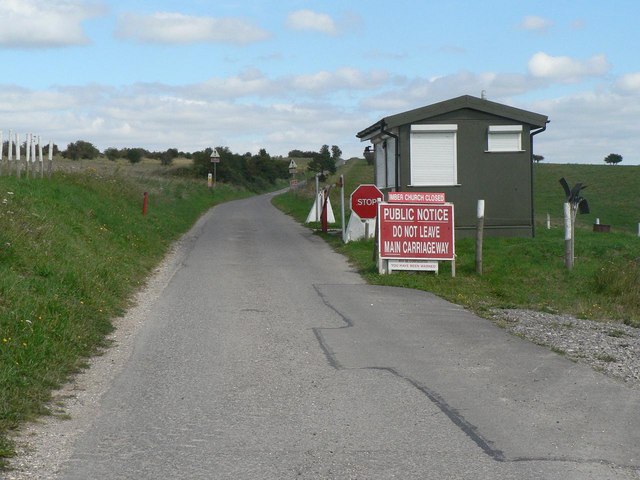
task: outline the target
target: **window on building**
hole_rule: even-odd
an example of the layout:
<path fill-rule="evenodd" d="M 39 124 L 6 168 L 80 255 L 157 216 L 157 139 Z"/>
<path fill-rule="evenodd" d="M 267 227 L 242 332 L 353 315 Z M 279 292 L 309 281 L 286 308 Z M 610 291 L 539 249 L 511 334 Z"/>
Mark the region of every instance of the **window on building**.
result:
<path fill-rule="evenodd" d="M 375 158 L 375 172 L 376 186 L 380 188 L 391 188 L 395 186 L 396 156 L 396 142 L 394 138 L 389 137 L 374 144 Z"/>
<path fill-rule="evenodd" d="M 382 141 L 374 144 L 375 154 L 376 182 L 376 186 L 380 188 L 387 188 L 387 172 L 385 166 L 385 153 L 383 148 Z"/>
<path fill-rule="evenodd" d="M 411 174 L 411 186 L 449 186 L 457 184 L 457 124 L 433 124 L 431 125 L 412 125 L 410 142 Z"/>
<path fill-rule="evenodd" d="M 522 133 L 523 129 L 522 125 L 502 125 L 500 126 L 489 126 L 488 135 L 488 152 L 518 152 L 522 151 Z"/>

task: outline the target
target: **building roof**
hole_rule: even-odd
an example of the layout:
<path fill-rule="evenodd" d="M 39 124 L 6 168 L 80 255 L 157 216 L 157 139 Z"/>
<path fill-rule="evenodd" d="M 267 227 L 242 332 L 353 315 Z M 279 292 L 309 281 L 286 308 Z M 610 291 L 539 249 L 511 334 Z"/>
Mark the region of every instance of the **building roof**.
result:
<path fill-rule="evenodd" d="M 524 110 L 468 95 L 465 95 L 383 118 L 355 135 L 363 141 L 380 132 L 381 127 L 387 129 L 424 120 L 461 109 L 471 109 L 510 119 L 523 124 L 527 124 L 535 128 L 544 127 L 548 121 L 547 116 Z"/>

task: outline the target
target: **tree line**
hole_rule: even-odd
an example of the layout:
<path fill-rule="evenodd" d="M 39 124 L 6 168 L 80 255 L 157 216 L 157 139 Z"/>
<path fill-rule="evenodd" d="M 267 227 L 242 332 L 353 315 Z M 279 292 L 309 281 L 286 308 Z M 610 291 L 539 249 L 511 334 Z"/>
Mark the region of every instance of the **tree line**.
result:
<path fill-rule="evenodd" d="M 258 154 L 247 153 L 241 154 L 232 152 L 227 146 L 215 147 L 220 157 L 220 162 L 215 166 L 218 181 L 239 185 L 253 191 L 265 190 L 278 181 L 290 178 L 289 159 L 278 156 L 271 156 L 264 148 L 259 150 Z M 163 165 L 170 166 L 177 157 L 192 159 L 192 166 L 180 169 L 179 173 L 187 175 L 204 176 L 213 171 L 213 165 L 211 161 L 212 148 L 194 152 L 184 152 L 172 147 L 164 151 L 152 151 L 142 148 L 108 148 L 102 153 L 90 142 L 79 140 L 68 144 L 66 149 L 61 151 L 54 144 L 53 152 L 71 160 L 94 159 L 103 156 L 112 161 L 124 158 L 133 164 L 140 162 L 144 158 L 157 160 Z M 336 172 L 336 162 L 341 158 L 342 152 L 338 146 L 323 145 L 318 152 L 297 150 L 289 151 L 289 157 L 310 159 L 308 171 L 323 175 Z"/>

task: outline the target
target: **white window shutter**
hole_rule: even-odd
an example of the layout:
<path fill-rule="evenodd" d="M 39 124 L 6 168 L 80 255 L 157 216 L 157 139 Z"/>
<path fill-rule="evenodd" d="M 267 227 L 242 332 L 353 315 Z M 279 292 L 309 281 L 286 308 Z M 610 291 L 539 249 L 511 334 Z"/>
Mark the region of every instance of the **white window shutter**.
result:
<path fill-rule="evenodd" d="M 505 125 L 501 126 L 490 126 L 488 134 L 488 152 L 518 152 L 522 150 L 522 125 Z"/>
<path fill-rule="evenodd" d="M 426 186 L 448 186 L 457 184 L 457 166 L 456 125 L 433 125 L 434 129 L 428 129 L 429 125 L 414 125 L 411 131 L 411 184 Z"/>

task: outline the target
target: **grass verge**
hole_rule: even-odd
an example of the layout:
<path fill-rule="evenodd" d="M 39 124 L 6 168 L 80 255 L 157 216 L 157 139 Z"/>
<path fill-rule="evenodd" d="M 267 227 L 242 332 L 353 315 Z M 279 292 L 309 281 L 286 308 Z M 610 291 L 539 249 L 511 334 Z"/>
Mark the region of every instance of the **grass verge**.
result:
<path fill-rule="evenodd" d="M 573 182 L 582 181 L 590 184 L 592 195 L 588 197 L 595 213 L 580 217 L 576 231 L 576 259 L 574 269 L 569 272 L 564 266 L 564 232 L 560 226 L 546 230 L 543 225 L 546 214 L 540 215 L 535 238 L 484 238 L 483 275 L 475 274 L 475 241 L 471 239 L 456 240 L 456 278 L 451 278 L 449 262 L 441 262 L 440 275 L 423 272 L 397 272 L 391 275 L 379 275 L 373 258 L 374 240 L 343 243 L 338 235 L 323 235 L 337 251 L 346 255 L 362 275 L 372 284 L 406 287 L 429 291 L 484 316 L 494 308 L 524 308 L 555 313 L 568 313 L 584 319 L 618 321 L 640 328 L 640 239 L 633 232 L 634 225 L 628 219 L 630 215 L 619 215 L 616 204 L 621 203 L 627 211 L 629 203 L 637 202 L 637 169 L 617 169 L 607 166 L 537 165 L 536 203 L 538 211 L 551 211 L 554 225 L 559 225 L 556 209 L 561 211 L 563 194 L 557 180 L 563 175 Z M 274 199 L 275 205 L 301 222 L 305 220 L 314 197 L 303 191 L 285 194 Z M 612 233 L 602 234 L 591 231 L 590 224 L 596 215 L 614 219 L 617 226 Z M 605 194 L 607 188 L 601 184 L 627 186 L 617 191 L 615 196 Z M 371 183 L 371 177 L 355 170 L 356 183 Z"/>
<path fill-rule="evenodd" d="M 24 422 L 46 413 L 51 391 L 84 366 L 86 359 L 104 345 L 104 337 L 111 329 L 111 319 L 122 314 L 133 294 L 163 257 L 172 242 L 189 229 L 201 214 L 215 204 L 250 195 L 247 191 L 221 184 L 214 190 L 208 190 L 204 182 L 151 175 L 131 175 L 106 173 L 90 168 L 80 172 L 71 173 L 57 172 L 51 180 L 0 177 L 0 467 L 14 449 L 6 434 Z M 142 215 L 143 191 L 149 194 L 147 215 Z"/>

